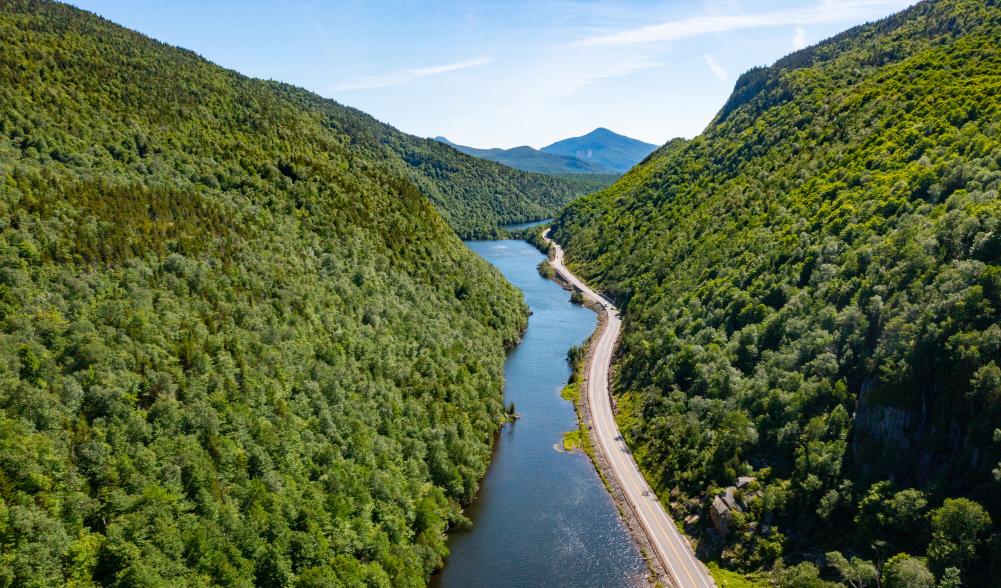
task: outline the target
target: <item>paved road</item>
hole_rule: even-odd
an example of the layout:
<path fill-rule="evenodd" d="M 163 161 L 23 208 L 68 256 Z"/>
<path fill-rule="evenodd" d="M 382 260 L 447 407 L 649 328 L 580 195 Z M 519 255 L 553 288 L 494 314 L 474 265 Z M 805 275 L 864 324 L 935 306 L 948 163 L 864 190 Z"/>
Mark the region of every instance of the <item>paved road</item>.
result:
<path fill-rule="evenodd" d="M 706 588 L 715 586 L 710 573 L 695 556 L 691 548 L 644 479 L 631 455 L 614 419 L 608 387 L 609 371 L 615 342 L 622 326 L 617 310 L 609 301 L 592 290 L 568 270 L 563 263 L 563 250 L 554 242 L 550 241 L 554 249 L 554 256 L 550 262 L 555 271 L 581 291 L 584 296 L 603 305 L 607 312 L 608 322 L 600 338 L 592 343 L 594 347 L 593 361 L 587 367 L 586 389 L 593 427 L 601 450 L 606 457 L 612 471 L 643 527 L 658 557 L 679 587 Z"/>

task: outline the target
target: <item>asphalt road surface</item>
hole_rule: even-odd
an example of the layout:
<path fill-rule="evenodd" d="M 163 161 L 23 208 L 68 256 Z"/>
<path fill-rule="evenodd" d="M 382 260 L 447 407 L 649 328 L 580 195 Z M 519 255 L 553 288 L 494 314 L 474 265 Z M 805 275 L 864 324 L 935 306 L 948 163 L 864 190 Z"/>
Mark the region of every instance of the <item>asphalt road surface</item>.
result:
<path fill-rule="evenodd" d="M 567 281 L 580 290 L 585 297 L 604 306 L 607 313 L 607 324 L 599 339 L 592 342 L 593 350 L 592 360 L 586 368 L 586 390 L 593 428 L 600 449 L 606 457 L 611 470 L 648 537 L 658 557 L 679 587 L 706 588 L 715 586 L 710 573 L 695 556 L 688 541 L 683 537 L 641 474 L 617 426 L 613 413 L 608 385 L 610 367 L 615 343 L 620 332 L 621 322 L 617 309 L 609 301 L 592 290 L 568 270 L 563 263 L 563 250 L 553 241 L 554 257 L 549 261 L 553 269 Z"/>

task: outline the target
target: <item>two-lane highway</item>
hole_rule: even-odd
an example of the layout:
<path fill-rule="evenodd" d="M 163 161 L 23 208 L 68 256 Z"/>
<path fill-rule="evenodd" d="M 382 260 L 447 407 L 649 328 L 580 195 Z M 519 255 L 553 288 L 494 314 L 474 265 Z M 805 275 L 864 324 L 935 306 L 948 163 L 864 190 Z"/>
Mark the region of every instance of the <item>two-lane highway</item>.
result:
<path fill-rule="evenodd" d="M 599 338 L 591 343 L 592 347 L 591 361 L 586 368 L 586 391 L 593 429 L 599 446 L 625 497 L 650 541 L 657 557 L 679 587 L 709 588 L 715 585 L 709 572 L 693 553 L 690 545 L 677 529 L 673 520 L 667 513 L 641 474 L 615 422 L 609 390 L 609 372 L 615 344 L 622 326 L 617 309 L 609 301 L 592 290 L 564 266 L 562 249 L 548 238 L 548 231 L 546 237 L 555 252 L 549 263 L 561 277 L 581 291 L 584 296 L 605 307 L 607 323 Z"/>

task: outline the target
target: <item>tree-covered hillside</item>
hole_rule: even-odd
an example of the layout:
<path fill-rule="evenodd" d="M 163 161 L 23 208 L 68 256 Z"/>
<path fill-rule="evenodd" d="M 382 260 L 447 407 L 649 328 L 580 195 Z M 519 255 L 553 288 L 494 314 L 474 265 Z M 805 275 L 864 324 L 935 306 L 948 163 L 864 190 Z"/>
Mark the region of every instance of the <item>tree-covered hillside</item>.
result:
<path fill-rule="evenodd" d="M 247 78 L 68 6 L 42 1 L 6 1 L 0 4 L 0 586 L 201 586 L 419 586 L 447 552 L 443 533 L 486 469 L 493 434 L 504 414 L 501 404 L 504 346 L 514 343 L 527 320 L 521 297 L 493 268 L 466 249 L 427 200 L 424 189 L 458 198 L 448 182 L 475 181 L 494 196 L 505 192 L 490 182 L 518 177 L 452 153 L 435 160 L 441 145 L 409 139 L 355 112 L 297 90 Z"/>
<path fill-rule="evenodd" d="M 912 572 L 925 579 L 925 565 L 948 586 L 958 571 L 967 586 L 988 585 L 1001 568 L 1001 306 L 1001 9 L 996 1 L 944 0 L 920 3 L 900 14 L 853 30 L 741 76 L 730 99 L 701 137 L 667 144 L 609 189 L 574 202 L 553 224 L 573 267 L 624 304 L 625 328 L 617 363 L 620 421 L 640 463 L 664 499 L 677 503 L 676 517 L 699 513 L 703 521 L 691 527 L 705 553 L 744 570 L 810 560 L 833 578 L 839 576 L 837 551 L 879 564 L 901 552 L 927 560 L 896 558 L 883 577 Z M 713 496 L 743 474 L 756 477 L 723 538 L 706 524 Z M 781 576 L 794 585 L 814 585 L 808 563 Z"/>
<path fill-rule="evenodd" d="M 381 140 L 399 156 L 411 170 L 408 176 L 431 199 L 443 216 L 462 238 L 494 237 L 499 234 L 497 226 L 504 224 L 538 220 L 554 216 L 562 207 L 576 198 L 608 185 L 604 175 L 581 181 L 574 178 L 547 175 L 522 171 L 497 163 L 464 154 L 433 139 L 421 139 L 401 133 L 391 127 L 383 126 Z"/>
<path fill-rule="evenodd" d="M 355 142 L 379 143 L 404 164 L 407 177 L 433 202 L 445 219 L 462 238 L 494 237 L 500 234 L 499 225 L 535 220 L 551 217 L 573 199 L 598 189 L 591 183 L 579 182 L 570 179 L 520 171 L 507 166 L 468 155 L 436 140 L 408 135 L 361 112 L 292 86 L 275 84 L 277 90 L 288 98 L 328 117 L 327 124 L 333 124 L 350 134 Z"/>
<path fill-rule="evenodd" d="M 386 147 L 386 156 L 401 163 L 407 176 L 435 205 L 444 218 L 462 238 L 494 237 L 500 234 L 499 225 L 549 218 L 572 199 L 609 185 L 607 180 L 599 185 L 558 177 L 520 171 L 507 166 L 468 155 L 436 140 L 421 138 L 406 134 L 362 112 L 293 86 L 271 82 L 275 92 L 324 118 L 323 124 L 334 126 L 349 134 L 355 143 Z"/>

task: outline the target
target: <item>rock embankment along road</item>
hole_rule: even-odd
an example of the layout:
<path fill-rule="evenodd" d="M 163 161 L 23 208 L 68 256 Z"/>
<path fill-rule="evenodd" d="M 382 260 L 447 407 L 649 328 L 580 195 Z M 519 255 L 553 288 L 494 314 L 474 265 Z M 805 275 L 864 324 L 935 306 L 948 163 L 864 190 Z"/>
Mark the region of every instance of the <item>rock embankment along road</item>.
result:
<path fill-rule="evenodd" d="M 596 445 L 603 455 L 608 466 L 605 474 L 613 476 L 621 490 L 624 499 L 647 537 L 656 557 L 678 587 L 709 588 L 715 586 L 711 574 L 695 556 L 689 543 L 682 535 L 640 472 L 625 441 L 619 431 L 614 417 L 609 388 L 609 374 L 615 344 L 622 324 L 616 307 L 608 300 L 594 291 L 566 268 L 562 249 L 550 239 L 547 231 L 545 237 L 554 251 L 550 258 L 550 265 L 561 278 L 581 292 L 591 302 L 602 306 L 607 316 L 606 327 L 600 331 L 598 339 L 591 342 L 592 348 L 585 371 L 585 388 Z"/>

